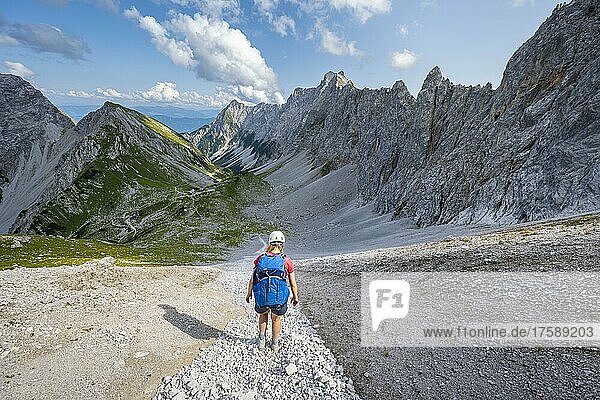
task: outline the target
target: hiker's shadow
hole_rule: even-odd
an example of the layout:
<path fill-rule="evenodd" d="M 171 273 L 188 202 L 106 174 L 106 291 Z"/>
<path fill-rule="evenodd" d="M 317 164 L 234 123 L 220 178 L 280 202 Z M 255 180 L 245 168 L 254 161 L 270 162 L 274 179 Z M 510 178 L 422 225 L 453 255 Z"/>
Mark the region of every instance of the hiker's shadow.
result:
<path fill-rule="evenodd" d="M 188 314 L 177 311 L 175 307 L 165 304 L 161 304 L 158 306 L 165 310 L 164 319 L 183 332 L 196 339 L 207 340 L 213 338 L 218 338 L 225 333 L 221 331 L 204 323 L 200 320 Z"/>

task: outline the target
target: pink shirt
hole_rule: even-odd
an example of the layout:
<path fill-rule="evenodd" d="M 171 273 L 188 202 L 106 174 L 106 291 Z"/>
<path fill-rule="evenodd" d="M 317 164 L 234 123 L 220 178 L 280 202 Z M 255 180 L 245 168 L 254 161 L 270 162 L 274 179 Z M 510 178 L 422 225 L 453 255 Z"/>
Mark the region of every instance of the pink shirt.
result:
<path fill-rule="evenodd" d="M 294 271 L 294 265 L 291 259 L 286 255 L 284 257 L 284 265 L 286 269 L 287 273 L 293 273 Z M 262 254 L 261 253 L 254 261 L 254 267 L 256 267 L 257 266 L 258 262 L 262 256 Z M 275 255 L 275 253 L 269 252 L 268 255 L 271 256 Z"/>

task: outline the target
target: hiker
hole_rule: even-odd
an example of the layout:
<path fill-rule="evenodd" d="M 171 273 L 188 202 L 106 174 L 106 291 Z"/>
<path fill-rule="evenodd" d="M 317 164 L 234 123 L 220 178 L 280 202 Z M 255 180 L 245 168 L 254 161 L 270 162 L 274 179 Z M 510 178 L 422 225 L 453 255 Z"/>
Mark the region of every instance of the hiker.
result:
<path fill-rule="evenodd" d="M 290 292 L 286 282 L 289 278 L 289 283 L 292 293 L 292 303 L 295 307 L 298 303 L 298 296 L 293 263 L 291 259 L 283 253 L 285 238 L 281 231 L 273 231 L 269 237 L 269 243 L 264 253 L 257 257 L 254 261 L 254 268 L 248 284 L 246 302 L 249 303 L 254 294 L 255 310 L 259 315 L 259 348 L 264 349 L 266 345 L 266 331 L 270 312 L 272 323 L 272 348 L 274 352 L 278 352 L 280 347 L 281 325 L 282 316 L 286 313 L 288 300 Z"/>

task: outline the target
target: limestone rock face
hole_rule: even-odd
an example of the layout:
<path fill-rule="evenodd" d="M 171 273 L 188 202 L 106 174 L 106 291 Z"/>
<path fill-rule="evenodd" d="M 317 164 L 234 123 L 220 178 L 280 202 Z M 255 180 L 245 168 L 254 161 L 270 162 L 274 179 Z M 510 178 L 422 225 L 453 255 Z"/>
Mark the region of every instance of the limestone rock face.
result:
<path fill-rule="evenodd" d="M 75 123 L 66 115 L 47 100 L 42 93 L 20 77 L 8 74 L 0 74 L 0 232 L 6 232 L 14 222 L 20 212 L 33 207 L 43 192 L 55 183 L 54 172 L 58 167 L 61 157 L 72 149 L 80 138 L 75 130 Z"/>
<path fill-rule="evenodd" d="M 297 88 L 283 105 L 260 104 L 249 106 L 234 102 L 224 109 L 213 123 L 190 134 L 190 138 L 217 163 L 241 170 L 249 170 L 291 153 L 307 150 L 316 166 L 327 165 L 328 169 L 355 163 L 360 205 L 372 201 L 377 211 L 414 219 L 420 226 L 447 223 L 514 223 L 595 210 L 600 206 L 600 0 L 577 0 L 565 5 L 559 5 L 533 36 L 519 48 L 509 60 L 499 87 L 457 85 L 444 78 L 438 66 L 430 71 L 415 99 L 400 80 L 390 88 L 359 89 L 342 73 L 328 72 L 317 88 Z"/>

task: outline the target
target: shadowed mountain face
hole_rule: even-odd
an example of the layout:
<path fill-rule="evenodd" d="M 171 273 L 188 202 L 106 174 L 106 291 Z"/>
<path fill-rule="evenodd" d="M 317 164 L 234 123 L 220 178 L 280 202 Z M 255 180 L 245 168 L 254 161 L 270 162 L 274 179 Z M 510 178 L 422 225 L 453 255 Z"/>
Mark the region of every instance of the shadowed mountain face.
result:
<path fill-rule="evenodd" d="M 213 123 L 190 134 L 189 139 L 219 164 L 244 171 L 268 164 L 282 156 L 307 150 L 315 167 L 330 171 L 346 164 L 355 164 L 359 204 L 373 203 L 376 211 L 411 218 L 421 226 L 446 223 L 515 223 L 594 210 L 600 207 L 600 27 L 600 2 L 596 0 L 577 0 L 567 5 L 557 7 L 532 38 L 522 45 L 508 61 L 500 87 L 455 85 L 444 77 L 437 66 L 430 72 L 416 98 L 410 94 L 402 81 L 383 89 L 359 89 L 341 73 L 328 72 L 318 87 L 295 90 L 285 104 L 249 106 L 234 102 L 224 109 Z"/>
<path fill-rule="evenodd" d="M 43 94 L 21 78 L 13 75 L 0 74 L 0 232 L 7 232 L 13 224 L 20 211 L 32 208 L 56 182 L 53 172 L 58 168 L 61 158 L 72 149 L 81 138 L 80 133 L 75 131 L 75 123 L 47 100 Z"/>

